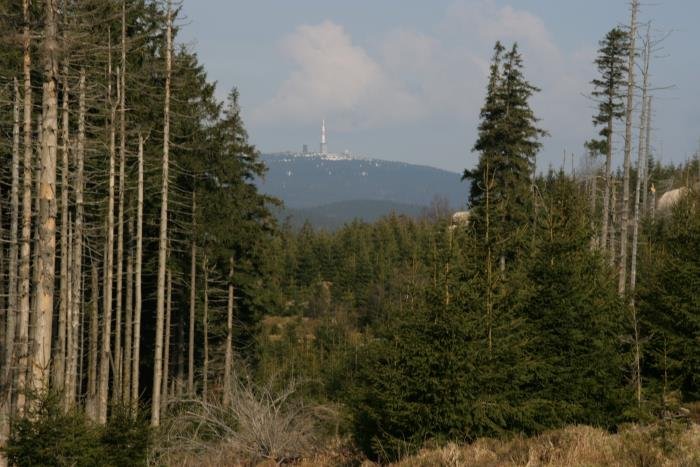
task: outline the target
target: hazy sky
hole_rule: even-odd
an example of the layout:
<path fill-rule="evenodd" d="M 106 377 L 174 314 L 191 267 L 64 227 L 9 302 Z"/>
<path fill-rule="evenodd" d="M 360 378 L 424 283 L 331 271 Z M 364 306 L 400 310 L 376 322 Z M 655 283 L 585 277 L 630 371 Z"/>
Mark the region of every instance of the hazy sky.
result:
<path fill-rule="evenodd" d="M 476 155 L 471 152 L 486 84 L 488 62 L 495 40 L 520 43 L 528 79 L 543 90 L 531 101 L 543 127 L 551 133 L 538 160 L 540 169 L 561 165 L 563 149 L 581 154 L 583 142 L 595 133 L 590 122 L 594 105 L 585 96 L 596 73 L 592 63 L 599 39 L 613 26 L 628 22 L 628 3 L 618 0 L 184 0 L 185 28 L 179 39 L 191 45 L 205 65 L 211 79 L 218 81 L 218 93 L 222 98 L 233 85 L 239 87 L 244 116 L 252 141 L 264 152 L 318 147 L 321 118 L 326 118 L 330 150 L 339 152 L 347 149 L 367 156 L 430 165 L 457 171 L 475 165 Z M 642 3 L 641 21 L 652 19 L 656 32 L 674 30 L 652 63 L 653 86 L 675 85 L 674 89 L 655 92 L 653 145 L 666 161 L 682 161 L 695 152 L 700 136 L 700 57 L 699 0 L 654 0 Z"/>

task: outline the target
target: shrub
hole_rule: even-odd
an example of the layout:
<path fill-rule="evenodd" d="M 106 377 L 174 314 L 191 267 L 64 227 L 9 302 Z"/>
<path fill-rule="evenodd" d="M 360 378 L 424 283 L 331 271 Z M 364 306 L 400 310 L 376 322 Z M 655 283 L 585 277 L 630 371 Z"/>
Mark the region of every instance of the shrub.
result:
<path fill-rule="evenodd" d="M 146 465 L 150 437 L 148 426 L 142 418 L 135 419 L 124 409 L 115 408 L 106 426 L 100 426 L 91 422 L 82 411 L 76 410 L 65 412 L 57 395 L 51 395 L 37 401 L 37 408 L 24 418 L 13 420 L 11 434 L 5 449 L 10 465 L 75 466 L 131 466 Z"/>
<path fill-rule="evenodd" d="M 299 395 L 299 383 L 291 380 L 279 388 L 273 380 L 259 385 L 247 377 L 235 378 L 226 406 L 219 400 L 185 400 L 175 404 L 174 415 L 166 422 L 157 454 L 165 464 L 175 464 L 187 459 L 197 459 L 198 463 L 217 465 L 232 465 L 243 459 L 253 464 L 263 460 L 272 460 L 276 462 L 287 462 L 298 459 L 310 453 L 316 444 L 323 415 L 317 406 L 308 406 Z"/>

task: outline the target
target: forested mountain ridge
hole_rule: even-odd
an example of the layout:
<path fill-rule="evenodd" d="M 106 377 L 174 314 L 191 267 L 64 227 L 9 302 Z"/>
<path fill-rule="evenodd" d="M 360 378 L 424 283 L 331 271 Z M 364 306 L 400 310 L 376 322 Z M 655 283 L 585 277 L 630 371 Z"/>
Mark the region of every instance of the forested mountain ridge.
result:
<path fill-rule="evenodd" d="M 261 191 L 284 201 L 287 206 L 294 209 L 314 207 L 339 202 L 361 200 L 378 200 L 420 206 L 429 206 L 435 197 L 445 198 L 454 209 L 461 209 L 467 202 L 468 185 L 460 181 L 460 174 L 427 166 L 375 159 L 358 158 L 344 155 L 335 155 L 279 153 L 277 154 L 263 154 L 262 158 L 268 169 L 264 177 L 259 183 Z"/>

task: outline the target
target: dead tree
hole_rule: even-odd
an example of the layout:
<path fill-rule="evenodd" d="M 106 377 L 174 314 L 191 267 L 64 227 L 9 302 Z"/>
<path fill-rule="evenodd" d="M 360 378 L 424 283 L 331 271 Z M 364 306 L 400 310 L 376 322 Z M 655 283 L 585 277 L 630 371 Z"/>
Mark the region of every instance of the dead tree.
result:
<path fill-rule="evenodd" d="M 203 382 L 202 393 L 202 397 L 205 402 L 207 401 L 208 393 L 209 348 L 208 335 L 208 307 L 209 303 L 208 276 L 208 261 L 206 253 L 203 258 L 203 263 L 202 267 L 203 273 L 204 290 L 203 315 L 202 319 L 203 325 L 203 348 L 204 350 L 202 376 Z"/>
<path fill-rule="evenodd" d="M 164 346 L 162 391 L 161 402 L 162 406 L 161 411 L 166 412 L 169 397 L 168 386 L 169 381 L 170 357 L 171 325 L 172 307 L 172 272 L 170 268 L 168 268 L 167 273 L 166 307 L 165 314 Z"/>
<path fill-rule="evenodd" d="M 112 317 L 112 301 L 114 261 L 114 219 L 115 175 L 115 155 L 116 151 L 115 142 L 116 138 L 115 131 L 116 108 L 112 99 L 112 72 L 111 45 L 108 49 L 108 72 L 107 98 L 109 109 L 109 133 L 108 192 L 105 233 L 103 277 L 103 293 L 102 346 L 100 358 L 98 389 L 98 402 L 97 421 L 101 424 L 106 424 L 108 406 L 110 365 L 112 357 L 111 352 Z"/>
<path fill-rule="evenodd" d="M 196 295 L 196 254 L 197 250 L 196 239 L 196 193 L 193 189 L 192 196 L 192 235 L 191 252 L 190 285 L 189 320 L 188 359 L 188 379 L 187 390 L 189 395 L 194 395 L 194 356 L 195 334 Z"/>
<path fill-rule="evenodd" d="M 31 72 L 29 0 L 23 0 L 23 17 L 25 25 L 23 32 L 23 73 L 24 77 L 23 116 L 23 142 L 24 148 L 23 171 L 22 225 L 19 276 L 19 319 L 17 335 L 19 346 L 19 359 L 17 381 L 17 408 L 20 415 L 24 413 L 26 401 L 27 385 L 27 380 L 29 369 L 29 329 L 30 307 L 30 274 L 31 252 L 32 208 L 32 174 L 33 170 L 32 123 L 32 95 Z"/>
<path fill-rule="evenodd" d="M 142 291 L 143 225 L 144 181 L 144 171 L 143 166 L 144 152 L 144 141 L 142 135 L 139 133 L 138 149 L 137 203 L 135 247 L 134 284 L 134 293 L 135 297 L 134 310 L 133 333 L 132 367 L 131 386 L 131 402 L 132 412 L 135 413 L 138 406 L 139 396 L 140 341 L 141 331 Z"/>
<path fill-rule="evenodd" d="M 43 394 L 48 390 L 52 343 L 52 326 L 54 295 L 56 208 L 56 166 L 58 125 L 57 118 L 57 67 L 56 0 L 45 0 L 44 48 L 43 52 L 44 68 L 44 76 L 42 106 L 43 110 L 42 127 L 39 204 L 38 218 L 39 232 L 37 258 L 37 269 L 38 275 L 36 313 L 35 341 L 32 365 L 32 388 L 36 394 Z"/>
<path fill-rule="evenodd" d="M 69 318 L 69 326 L 71 330 L 72 340 L 69 341 L 66 374 L 65 408 L 71 407 L 75 402 L 77 387 L 80 383 L 77 379 L 78 355 L 80 343 L 78 341 L 83 337 L 79 332 L 79 327 L 82 304 L 82 255 L 84 204 L 83 195 L 84 173 L 85 129 L 85 72 L 82 68 L 80 72 L 79 92 L 78 134 L 75 155 L 76 174 L 74 186 L 75 198 L 75 224 L 71 265 L 72 284 Z"/>
<path fill-rule="evenodd" d="M 75 155 L 75 168 L 76 172 L 74 185 L 75 203 L 75 217 L 73 241 L 74 241 L 72 263 L 71 267 L 72 281 L 70 323 L 73 338 L 68 347 L 65 400 L 67 408 L 72 407 L 75 402 L 82 379 L 78 377 L 79 350 L 82 345 L 82 334 L 79 329 L 81 320 L 83 300 L 82 276 L 84 222 L 84 196 L 83 192 L 84 182 L 85 136 L 86 92 L 86 82 L 85 69 L 80 69 L 79 88 L 78 134 Z"/>
<path fill-rule="evenodd" d="M 646 155 L 643 168 L 644 174 L 643 180 L 642 203 L 642 208 L 641 212 L 642 216 L 646 215 L 649 208 L 648 199 L 649 186 L 648 185 L 650 177 L 649 170 L 649 160 L 651 153 L 651 145 L 650 141 L 651 137 L 651 111 L 652 95 L 647 100 L 647 108 L 646 112 L 647 120 L 645 123 L 646 134 L 645 139 L 645 153 Z"/>
<path fill-rule="evenodd" d="M 133 270 L 134 256 L 132 247 L 128 247 L 128 252 L 126 258 L 126 281 L 125 324 L 124 328 L 125 332 L 123 365 L 122 368 L 122 393 L 124 405 L 130 405 L 131 391 L 131 371 L 132 357 L 133 335 Z M 133 217 L 129 217 L 128 229 L 129 238 L 133 238 L 134 234 L 134 226 Z"/>
<path fill-rule="evenodd" d="M 126 90 L 125 86 L 126 64 L 126 6 L 124 0 L 122 4 L 121 29 L 121 61 L 117 76 L 117 82 L 119 113 L 119 175 L 118 196 L 117 245 L 116 272 L 116 306 L 115 311 L 116 315 L 115 332 L 115 355 L 114 396 L 117 401 L 122 399 L 122 386 L 121 382 L 122 374 L 122 327 L 121 323 L 123 307 L 122 300 L 124 249 L 124 214 L 126 150 L 125 97 Z"/>
<path fill-rule="evenodd" d="M 223 403 L 224 407 L 228 407 L 231 403 L 232 381 L 233 340 L 233 319 L 234 297 L 234 286 L 233 282 L 234 272 L 234 260 L 231 255 L 230 261 L 227 308 L 227 328 L 225 354 L 224 381 Z"/>
<path fill-rule="evenodd" d="M 152 397 L 151 426 L 156 427 L 160 425 L 160 402 L 163 371 L 163 337 L 165 298 L 166 264 L 168 237 L 168 198 L 170 115 L 170 92 L 172 64 L 172 6 L 169 0 L 167 15 L 165 63 L 165 92 L 163 142 L 161 204 L 159 234 L 156 310 L 156 324 L 154 365 Z"/>
<path fill-rule="evenodd" d="M 634 103 L 635 79 L 636 40 L 637 30 L 637 17 L 639 4 L 639 0 L 631 0 L 631 19 L 629 36 L 630 44 L 628 60 L 628 75 L 625 129 L 624 159 L 623 196 L 621 210 L 619 271 L 618 291 L 621 295 L 625 293 L 627 276 L 628 237 L 630 202 L 630 187 L 632 140 L 632 124 Z"/>
<path fill-rule="evenodd" d="M 61 179 L 61 201 L 60 260 L 60 277 L 58 329 L 56 355 L 54 359 L 54 388 L 60 391 L 64 390 L 68 333 L 68 316 L 70 308 L 71 291 L 69 284 L 69 263 L 71 259 L 68 253 L 70 238 L 68 234 L 69 226 L 69 148 L 69 106 L 68 97 L 70 92 L 68 82 L 68 67 L 64 64 L 63 79 L 63 93 L 61 111 L 62 126 L 61 131 L 61 152 L 62 156 Z"/>

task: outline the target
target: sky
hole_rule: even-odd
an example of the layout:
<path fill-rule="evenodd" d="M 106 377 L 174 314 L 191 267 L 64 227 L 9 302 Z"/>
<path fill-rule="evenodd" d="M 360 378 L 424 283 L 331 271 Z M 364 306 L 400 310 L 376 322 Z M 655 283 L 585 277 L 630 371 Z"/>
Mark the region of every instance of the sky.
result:
<path fill-rule="evenodd" d="M 299 151 L 305 143 L 313 150 L 319 146 L 321 119 L 326 119 L 329 150 L 339 152 L 346 150 L 368 157 L 428 165 L 458 172 L 475 165 L 478 155 L 471 152 L 485 91 L 489 61 L 495 41 L 519 44 L 523 56 L 525 77 L 541 90 L 530 102 L 543 128 L 550 132 L 538 157 L 538 168 L 561 167 L 564 152 L 581 157 L 584 141 L 597 134 L 590 121 L 595 106 L 588 96 L 596 72 L 593 62 L 600 38 L 611 28 L 628 22 L 629 4 L 623 0 L 184 0 L 179 39 L 197 53 L 222 99 L 234 85 L 239 89 L 243 115 L 252 141 L 262 152 Z M 670 33 L 652 59 L 650 80 L 654 90 L 652 144 L 655 154 L 666 162 L 682 162 L 696 153 L 700 139 L 700 54 L 697 47 L 700 42 L 700 2 L 696 0 L 650 0 L 641 4 L 640 22 L 652 21 L 652 34 L 660 38 Z M 617 163 L 622 159 L 622 141 L 615 143 Z"/>

